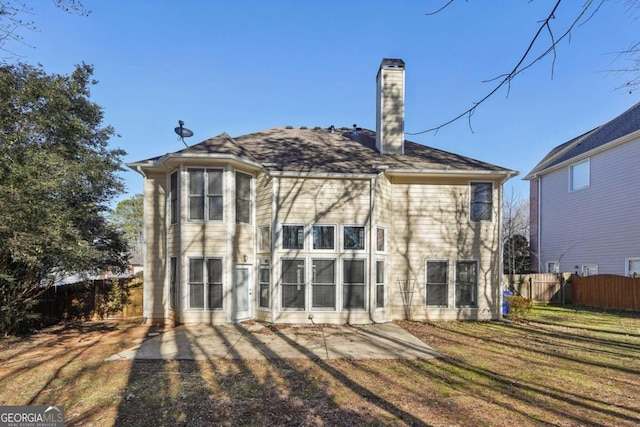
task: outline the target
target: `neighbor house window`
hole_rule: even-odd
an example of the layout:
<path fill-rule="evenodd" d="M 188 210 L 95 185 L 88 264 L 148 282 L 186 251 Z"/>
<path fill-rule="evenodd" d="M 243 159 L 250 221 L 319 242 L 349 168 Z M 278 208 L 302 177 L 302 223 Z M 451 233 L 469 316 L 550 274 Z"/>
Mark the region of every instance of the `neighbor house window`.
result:
<path fill-rule="evenodd" d="M 448 304 L 448 271 L 449 265 L 448 261 L 427 261 L 426 266 L 426 306 L 433 306 L 446 307 Z"/>
<path fill-rule="evenodd" d="M 559 273 L 559 263 L 556 261 L 552 261 L 547 263 L 547 272 L 550 273 Z"/>
<path fill-rule="evenodd" d="M 625 260 L 625 272 L 626 276 L 631 277 L 640 277 L 640 258 L 630 258 Z"/>
<path fill-rule="evenodd" d="M 170 308 L 176 310 L 177 294 L 177 257 L 171 257 L 170 260 Z"/>
<path fill-rule="evenodd" d="M 177 223 L 178 217 L 178 171 L 171 173 L 170 180 L 170 198 L 169 196 L 170 204 L 170 223 L 173 224 Z"/>
<path fill-rule="evenodd" d="M 258 250 L 261 252 L 266 252 L 270 251 L 271 238 L 270 235 L 270 226 L 259 226 L 258 243 Z"/>
<path fill-rule="evenodd" d="M 283 249 L 293 249 L 300 250 L 304 249 L 304 226 L 300 225 L 282 225 L 282 245 Z"/>
<path fill-rule="evenodd" d="M 385 252 L 386 244 L 386 233 L 384 228 L 378 227 L 376 230 L 376 250 L 379 252 Z"/>
<path fill-rule="evenodd" d="M 343 261 L 343 278 L 342 282 L 343 298 L 342 305 L 344 310 L 357 309 L 365 309 L 365 259 L 357 259 L 343 260 Z"/>
<path fill-rule="evenodd" d="M 471 183 L 470 186 L 471 193 L 470 216 L 470 220 L 475 222 L 484 221 L 492 221 L 493 196 L 492 195 L 493 183 Z"/>
<path fill-rule="evenodd" d="M 455 295 L 455 301 L 456 307 L 477 307 L 477 273 L 478 266 L 477 261 L 456 261 L 456 268 Z"/>
<path fill-rule="evenodd" d="M 312 229 L 313 245 L 313 250 L 335 250 L 335 227 L 330 225 L 314 225 Z"/>
<path fill-rule="evenodd" d="M 336 291 L 336 268 L 334 259 L 312 259 L 312 308 L 335 309 Z"/>
<path fill-rule="evenodd" d="M 365 227 L 361 226 L 343 226 L 343 249 L 348 250 L 365 250 Z"/>
<path fill-rule="evenodd" d="M 283 259 L 282 262 L 282 308 L 289 309 L 305 309 L 305 264 L 304 260 Z"/>
<path fill-rule="evenodd" d="M 251 188 L 252 176 L 244 173 L 236 172 L 236 223 L 241 224 L 239 223 L 250 224 L 251 222 Z"/>
<path fill-rule="evenodd" d="M 203 220 L 220 221 L 223 219 L 223 171 L 220 169 L 189 169 L 189 220 Z"/>
<path fill-rule="evenodd" d="M 570 166 L 570 190 L 573 191 L 589 187 L 590 183 L 590 158 Z"/>
<path fill-rule="evenodd" d="M 382 260 L 377 260 L 376 263 L 376 308 L 384 308 L 385 306 L 385 262 Z"/>
<path fill-rule="evenodd" d="M 189 308 L 213 310 L 218 309 L 222 309 L 223 303 L 222 274 L 222 259 L 218 258 L 189 258 Z"/>
<path fill-rule="evenodd" d="M 588 276 L 597 275 L 598 273 L 598 266 L 595 264 L 588 264 L 586 265 L 582 265 L 582 272 L 583 276 Z"/>
<path fill-rule="evenodd" d="M 270 287 L 270 269 L 268 263 L 260 264 L 259 271 L 259 307 L 264 308 L 269 308 L 269 304 L 270 298 L 269 299 Z"/>

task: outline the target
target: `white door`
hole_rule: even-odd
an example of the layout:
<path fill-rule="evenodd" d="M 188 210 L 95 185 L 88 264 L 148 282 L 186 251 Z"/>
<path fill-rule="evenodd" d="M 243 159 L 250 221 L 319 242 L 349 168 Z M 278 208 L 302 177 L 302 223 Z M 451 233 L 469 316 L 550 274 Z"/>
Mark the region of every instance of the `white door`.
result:
<path fill-rule="evenodd" d="M 235 321 L 243 320 L 252 318 L 252 310 L 253 306 L 252 295 L 252 267 L 247 265 L 237 265 L 235 269 L 234 282 L 234 300 L 232 318 Z"/>

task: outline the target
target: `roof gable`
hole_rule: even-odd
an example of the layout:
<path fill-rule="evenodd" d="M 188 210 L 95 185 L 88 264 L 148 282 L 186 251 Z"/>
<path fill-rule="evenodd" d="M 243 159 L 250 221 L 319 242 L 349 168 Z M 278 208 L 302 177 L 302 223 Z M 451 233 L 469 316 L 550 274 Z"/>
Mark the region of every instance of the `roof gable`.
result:
<path fill-rule="evenodd" d="M 552 149 L 532 170 L 524 179 L 529 179 L 534 175 L 554 166 L 581 155 L 639 130 L 640 130 L 640 102 L 639 102 L 617 117 L 605 124 L 560 145 Z"/>

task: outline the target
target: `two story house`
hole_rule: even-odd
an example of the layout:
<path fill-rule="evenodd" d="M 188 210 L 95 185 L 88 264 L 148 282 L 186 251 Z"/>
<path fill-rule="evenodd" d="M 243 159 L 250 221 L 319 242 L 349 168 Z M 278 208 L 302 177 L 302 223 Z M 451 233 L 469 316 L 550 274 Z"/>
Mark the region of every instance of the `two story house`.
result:
<path fill-rule="evenodd" d="M 501 252 L 500 220 L 503 183 L 517 172 L 483 162 L 408 141 L 404 137 L 405 63 L 399 59 L 383 59 L 377 75 L 376 132 L 354 127 L 278 127 L 234 138 L 225 133 L 176 152 L 128 164 L 144 177 L 145 262 L 144 315 L 151 322 L 209 323 L 236 322 L 248 319 L 277 323 L 371 323 L 403 318 L 424 319 L 490 319 L 500 316 Z"/>
<path fill-rule="evenodd" d="M 532 267 L 539 272 L 570 272 L 582 275 L 609 274 L 632 276 L 640 273 L 640 102 L 611 121 L 552 149 L 524 179 L 530 180 L 530 242 L 532 253 Z"/>

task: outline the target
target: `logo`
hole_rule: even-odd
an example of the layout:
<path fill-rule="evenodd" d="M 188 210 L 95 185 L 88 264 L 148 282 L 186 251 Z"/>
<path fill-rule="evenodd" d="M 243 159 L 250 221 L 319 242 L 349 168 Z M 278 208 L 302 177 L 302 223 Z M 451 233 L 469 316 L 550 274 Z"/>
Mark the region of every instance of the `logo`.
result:
<path fill-rule="evenodd" d="M 55 406 L 36 405 L 32 406 L 0 406 L 0 427 L 64 427 L 64 406 Z"/>

